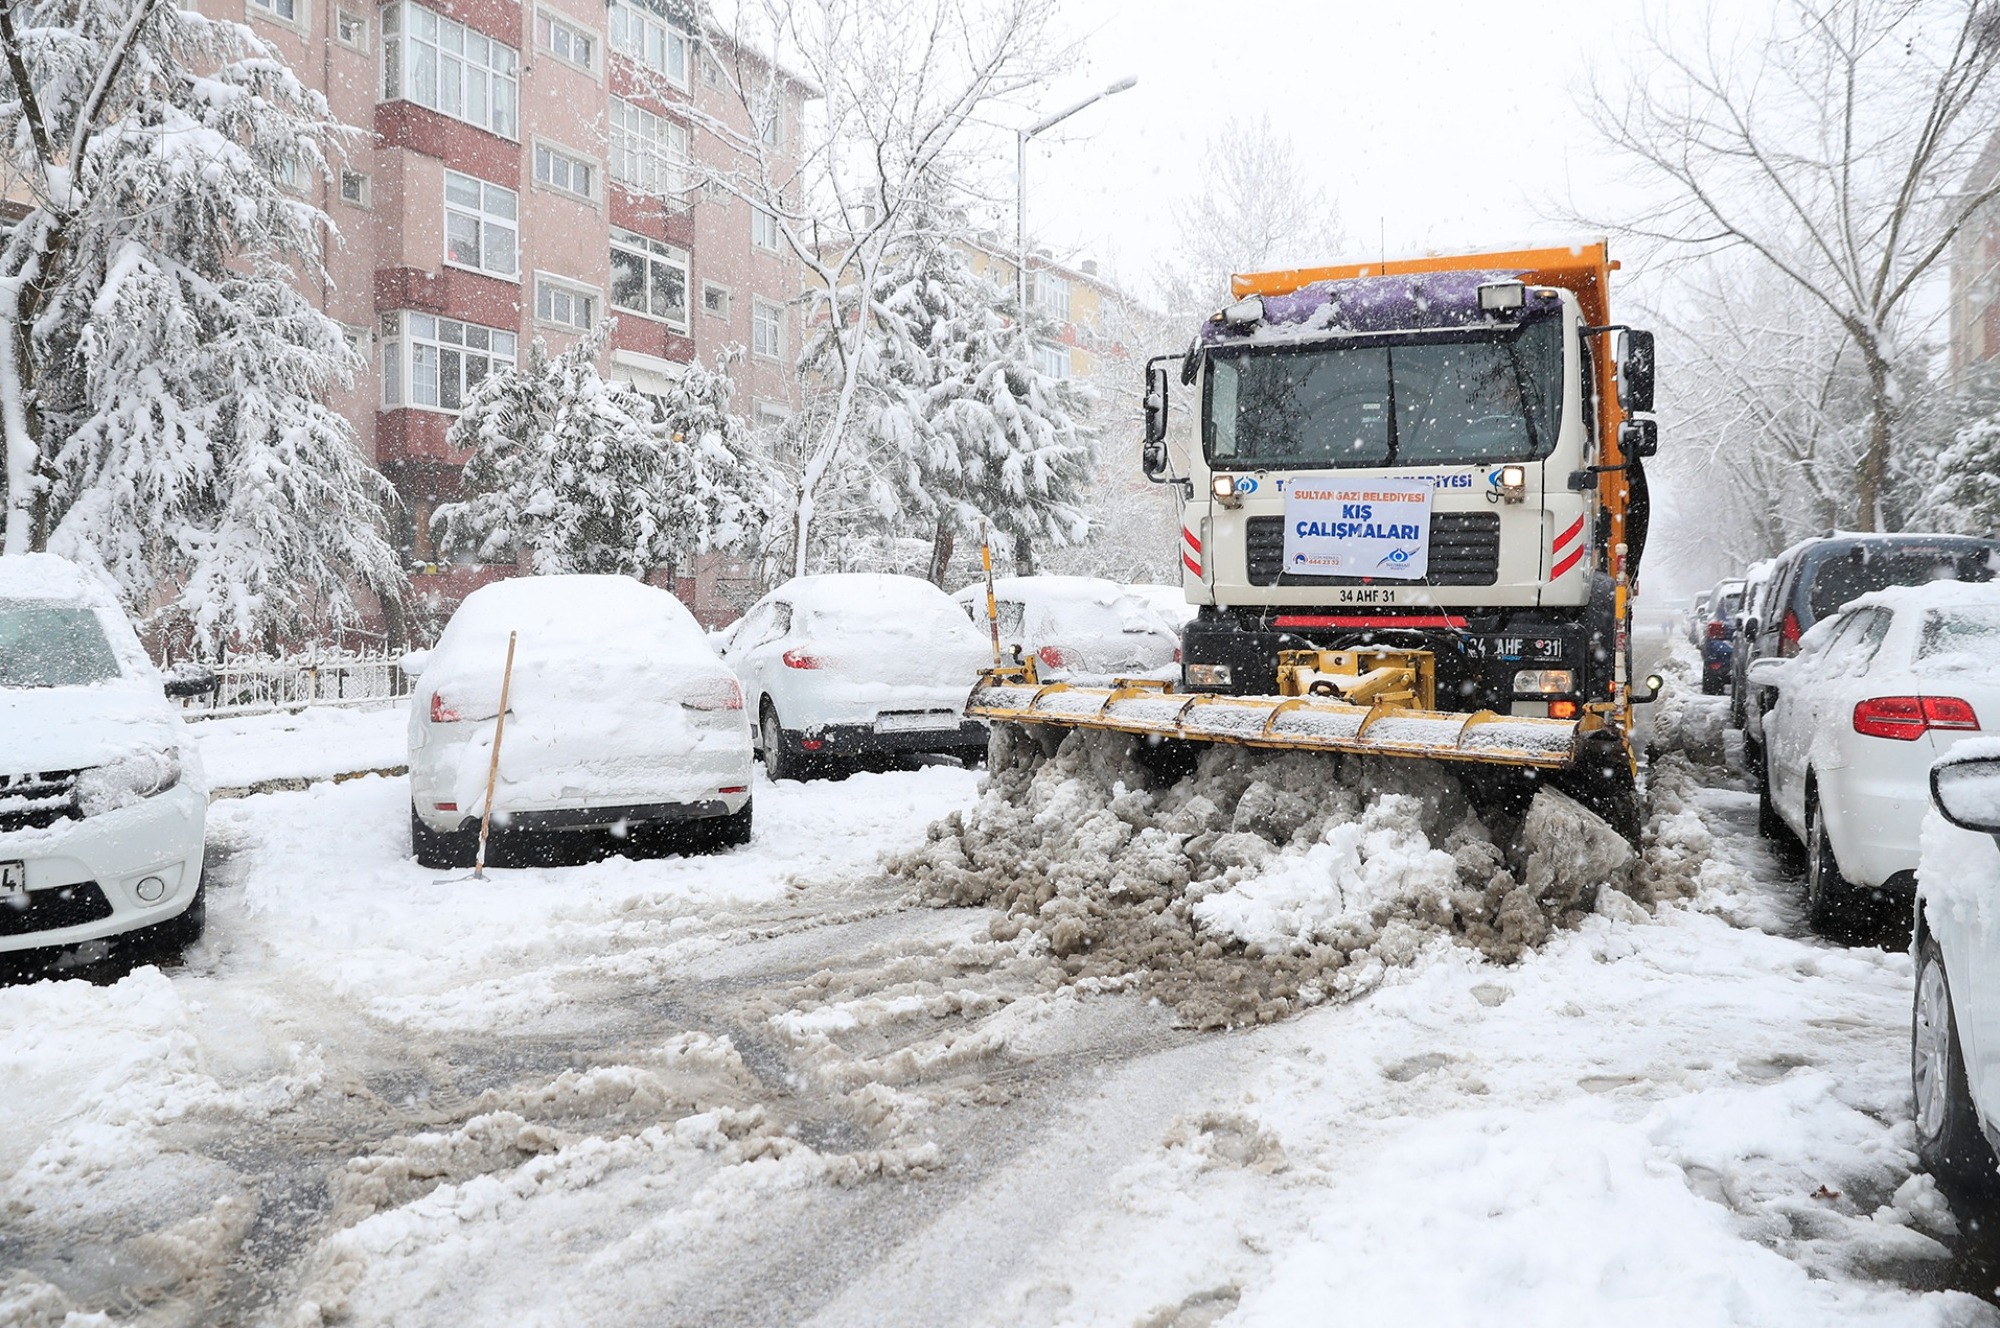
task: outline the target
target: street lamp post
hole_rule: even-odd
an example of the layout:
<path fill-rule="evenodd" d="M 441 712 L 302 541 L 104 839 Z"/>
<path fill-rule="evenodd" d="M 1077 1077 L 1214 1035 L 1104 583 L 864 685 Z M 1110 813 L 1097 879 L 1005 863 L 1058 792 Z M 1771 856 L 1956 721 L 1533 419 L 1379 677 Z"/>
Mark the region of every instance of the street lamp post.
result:
<path fill-rule="evenodd" d="M 1128 76 L 1061 111 L 1017 132 L 1017 296 L 1019 321 L 1023 346 L 1027 345 L 1027 299 L 1026 176 L 1027 146 L 1029 140 L 1105 97 L 1130 89 L 1138 82 L 1136 76 Z"/>

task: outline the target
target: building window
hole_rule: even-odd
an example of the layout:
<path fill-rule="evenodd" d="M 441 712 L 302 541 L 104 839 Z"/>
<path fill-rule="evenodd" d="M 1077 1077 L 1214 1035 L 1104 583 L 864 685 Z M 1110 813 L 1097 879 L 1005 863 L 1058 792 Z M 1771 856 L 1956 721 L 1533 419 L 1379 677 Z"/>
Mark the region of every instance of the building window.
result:
<path fill-rule="evenodd" d="M 578 331 L 588 331 L 595 325 L 597 296 L 594 292 L 550 278 L 538 277 L 536 283 L 536 318 L 543 322 L 553 323 Z"/>
<path fill-rule="evenodd" d="M 594 69 L 596 39 L 593 35 L 543 11 L 536 14 L 536 36 L 538 47 L 559 59 L 587 70 Z"/>
<path fill-rule="evenodd" d="M 781 306 L 759 299 L 753 301 L 751 324 L 751 348 L 754 356 L 779 359 L 783 353 L 783 313 Z"/>
<path fill-rule="evenodd" d="M 287 24 L 295 25 L 299 23 L 299 0 L 250 0 L 252 7 Z"/>
<path fill-rule="evenodd" d="M 518 276 L 518 200 L 515 191 L 449 170 L 445 174 L 446 203 L 445 218 L 446 262 L 503 277 Z"/>
<path fill-rule="evenodd" d="M 307 176 L 305 170 L 296 159 L 288 157 L 279 162 L 276 174 L 277 183 L 286 191 L 296 194 L 305 194 L 307 187 Z"/>
<path fill-rule="evenodd" d="M 688 159 L 689 135 L 686 126 L 614 97 L 611 104 L 610 127 L 610 177 L 636 191 L 659 196 L 676 196 L 686 188 L 684 166 Z"/>
<path fill-rule="evenodd" d="M 727 288 L 711 282 L 704 282 L 702 286 L 702 305 L 706 313 L 724 318 L 728 317 L 730 309 L 730 293 Z"/>
<path fill-rule="evenodd" d="M 682 89 L 688 87 L 688 68 L 691 43 L 688 34 L 667 19 L 665 0 L 610 0 L 609 41 L 611 47 L 638 63 L 664 74 Z"/>
<path fill-rule="evenodd" d="M 1035 346 L 1034 355 L 1035 367 L 1042 376 L 1057 379 L 1066 379 L 1070 377 L 1071 369 L 1070 354 L 1066 347 L 1039 343 Z"/>
<path fill-rule="evenodd" d="M 369 177 L 362 173 L 344 169 L 340 173 L 340 196 L 342 201 L 357 206 L 364 207 L 368 206 L 370 197 Z"/>
<path fill-rule="evenodd" d="M 1032 297 L 1036 306 L 1060 322 L 1068 322 L 1070 315 L 1070 284 L 1067 279 L 1044 271 L 1031 272 Z"/>
<path fill-rule="evenodd" d="M 381 12 L 384 41 L 384 98 L 406 99 L 509 139 L 518 138 L 518 51 L 413 3 L 388 5 Z"/>
<path fill-rule="evenodd" d="M 361 15 L 343 9 L 337 11 L 336 26 L 337 41 L 356 50 L 366 51 L 368 43 L 368 21 Z"/>
<path fill-rule="evenodd" d="M 781 431 L 786 425 L 791 417 L 789 410 L 781 405 L 760 401 L 755 403 L 755 415 L 759 427 L 773 431 Z"/>
<path fill-rule="evenodd" d="M 783 114 L 783 100 L 754 95 L 750 100 L 749 108 L 753 125 L 757 130 L 759 138 L 765 145 L 775 147 L 782 142 Z"/>
<path fill-rule="evenodd" d="M 491 373 L 514 367 L 517 341 L 516 333 L 419 313 L 409 312 L 385 315 L 382 321 L 383 349 L 383 400 L 385 407 L 410 406 L 454 411 L 461 410 L 475 387 Z"/>
<path fill-rule="evenodd" d="M 780 250 L 780 234 L 777 218 L 772 214 L 762 209 L 753 207 L 751 211 L 751 242 L 756 247 L 772 251 Z"/>
<path fill-rule="evenodd" d="M 537 143 L 534 150 L 534 179 L 548 187 L 587 198 L 594 198 L 594 163 Z"/>
<path fill-rule="evenodd" d="M 611 279 L 610 302 L 614 308 L 673 323 L 685 329 L 687 318 L 688 265 L 686 253 L 662 242 L 616 228 L 611 233 L 610 263 Z"/>

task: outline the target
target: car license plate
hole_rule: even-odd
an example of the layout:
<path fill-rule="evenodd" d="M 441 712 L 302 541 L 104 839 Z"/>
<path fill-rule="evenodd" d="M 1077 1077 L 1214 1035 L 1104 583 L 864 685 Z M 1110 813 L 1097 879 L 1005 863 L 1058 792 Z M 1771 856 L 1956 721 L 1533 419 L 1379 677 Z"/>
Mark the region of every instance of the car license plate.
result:
<path fill-rule="evenodd" d="M 890 712 L 878 714 L 875 727 L 878 733 L 920 731 L 957 728 L 960 722 L 957 713 L 948 711 L 925 711 L 921 712 Z"/>
<path fill-rule="evenodd" d="M 0 900 L 10 900 L 26 895 L 25 865 L 23 861 L 0 861 Z"/>
<path fill-rule="evenodd" d="M 1497 636 L 1481 638 L 1484 658 L 1511 662 L 1534 663 L 1559 663 L 1563 657 L 1563 641 L 1559 638 L 1540 638 L 1529 636 Z"/>

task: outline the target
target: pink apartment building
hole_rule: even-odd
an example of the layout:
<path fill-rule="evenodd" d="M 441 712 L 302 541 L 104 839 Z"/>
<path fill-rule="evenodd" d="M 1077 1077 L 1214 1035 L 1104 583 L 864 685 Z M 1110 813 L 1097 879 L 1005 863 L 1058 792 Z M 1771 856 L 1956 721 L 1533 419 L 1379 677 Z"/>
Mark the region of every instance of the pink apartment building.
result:
<path fill-rule="evenodd" d="M 365 450 L 404 496 L 403 542 L 413 565 L 432 561 L 428 520 L 437 503 L 454 499 L 466 453 L 448 446 L 445 435 L 468 390 L 495 367 L 514 364 L 536 337 L 556 353 L 605 318 L 616 318 L 603 372 L 656 393 L 691 360 L 740 344 L 738 409 L 755 423 L 773 423 L 793 410 L 802 269 L 780 246 L 774 225 L 744 202 L 712 189 L 685 196 L 689 162 L 728 152 L 716 136 L 698 130 L 698 112 L 750 133 L 751 119 L 713 63 L 737 54 L 713 48 L 686 5 L 654 0 L 199 0 L 206 11 L 245 20 L 327 97 L 337 118 L 361 130 L 333 179 L 301 182 L 340 232 L 329 250 L 330 288 L 313 292 L 367 357 L 370 369 L 336 404 L 355 424 Z M 415 576 L 422 598 L 450 604 L 478 582 L 512 569 L 442 568 Z M 805 87 L 785 81 L 765 137 L 782 157 L 796 140 Z"/>

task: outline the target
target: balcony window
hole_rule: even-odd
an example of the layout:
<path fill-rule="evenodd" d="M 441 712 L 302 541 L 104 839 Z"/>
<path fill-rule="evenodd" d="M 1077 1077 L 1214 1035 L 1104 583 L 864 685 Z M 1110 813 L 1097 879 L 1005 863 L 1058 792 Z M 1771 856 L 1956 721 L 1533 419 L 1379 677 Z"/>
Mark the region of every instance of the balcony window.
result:
<path fill-rule="evenodd" d="M 447 171 L 445 220 L 446 262 L 497 276 L 512 278 L 518 276 L 518 198 L 515 191 L 455 172 Z"/>
<path fill-rule="evenodd" d="M 389 314 L 383 318 L 383 403 L 386 409 L 407 406 L 456 412 L 462 408 L 474 389 L 491 373 L 514 367 L 518 340 L 514 332 L 413 312 Z"/>
<path fill-rule="evenodd" d="M 588 332 L 595 323 L 597 299 L 595 292 L 555 279 L 539 276 L 536 282 L 536 316 L 538 320 L 582 332 Z"/>
<path fill-rule="evenodd" d="M 752 309 L 751 332 L 751 347 L 753 355 L 773 359 L 780 358 L 783 353 L 783 307 L 763 300 L 754 300 Z"/>
<path fill-rule="evenodd" d="M 665 75 L 674 84 L 682 88 L 688 87 L 691 39 L 685 30 L 667 18 L 667 5 L 658 0 L 611 0 L 609 8 L 609 43 L 611 47 L 640 65 Z"/>
<path fill-rule="evenodd" d="M 616 228 L 611 233 L 610 260 L 611 282 L 610 303 L 616 309 L 668 322 L 684 330 L 687 323 L 688 265 L 686 253 L 662 242 Z"/>
<path fill-rule="evenodd" d="M 414 3 L 387 5 L 382 11 L 384 99 L 405 99 L 512 140 L 518 138 L 518 51 Z"/>
<path fill-rule="evenodd" d="M 689 154 L 689 133 L 685 125 L 614 97 L 610 106 L 609 167 L 612 178 L 637 192 L 662 197 L 676 197 L 686 190 L 685 169 Z"/>

